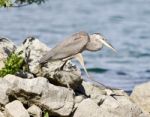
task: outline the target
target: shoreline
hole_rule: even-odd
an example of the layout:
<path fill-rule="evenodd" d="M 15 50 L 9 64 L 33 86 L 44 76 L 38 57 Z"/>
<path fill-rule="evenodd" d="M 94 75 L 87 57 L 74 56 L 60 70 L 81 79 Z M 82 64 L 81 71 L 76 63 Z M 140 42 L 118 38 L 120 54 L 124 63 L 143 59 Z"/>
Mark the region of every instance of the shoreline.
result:
<path fill-rule="evenodd" d="M 79 69 L 69 61 L 65 64 L 63 69 L 59 69 L 64 63 L 63 61 L 49 62 L 41 67 L 38 62 L 42 55 L 50 49 L 45 44 L 41 42 L 36 38 L 32 37 L 28 37 L 23 44 L 17 47 L 9 40 L 4 38 L 0 40 L 0 53 L 2 53 L 0 61 L 0 66 L 2 69 L 5 65 L 4 62 L 7 58 L 11 52 L 19 53 L 21 54 L 17 54 L 22 57 L 26 62 L 27 66 L 25 70 L 23 66 L 21 69 L 13 75 L 7 75 L 0 79 L 0 88 L 4 90 L 0 90 L 0 117 L 7 117 L 11 114 L 11 117 L 28 117 L 32 115 L 36 115 L 33 117 L 42 117 L 46 114 L 50 117 L 54 116 L 61 117 L 124 117 L 149 117 L 150 111 L 148 107 L 150 98 L 148 98 L 150 94 L 148 89 L 150 89 L 150 82 L 139 85 L 134 88 L 130 97 L 125 91 L 118 89 L 112 89 L 102 86 L 98 86 L 93 83 L 83 80 L 80 69 Z"/>

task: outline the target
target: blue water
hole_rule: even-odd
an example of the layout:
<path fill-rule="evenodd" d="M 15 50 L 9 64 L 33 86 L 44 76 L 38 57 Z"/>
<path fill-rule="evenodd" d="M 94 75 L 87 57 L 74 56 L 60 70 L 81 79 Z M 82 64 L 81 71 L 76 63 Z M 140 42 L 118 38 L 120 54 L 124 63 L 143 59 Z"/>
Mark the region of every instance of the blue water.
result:
<path fill-rule="evenodd" d="M 124 89 L 124 90 L 128 91 L 132 90 L 135 85 L 145 82 L 150 80 L 150 0 L 50 0 L 45 3 L 39 6 L 33 5 L 21 8 L 16 8 L 0 9 L 0 36 L 5 36 L 13 40 L 15 43 L 20 44 L 26 37 L 30 35 L 37 36 L 42 42 L 46 43 L 49 47 L 53 47 L 57 43 L 72 34 L 79 31 L 85 31 L 89 33 L 99 32 L 103 34 L 112 44 L 116 48 L 118 52 L 114 53 L 107 48 L 103 48 L 103 50 L 95 53 L 89 52 L 84 52 L 85 62 L 91 76 L 95 77 L 95 79 L 106 85 Z"/>

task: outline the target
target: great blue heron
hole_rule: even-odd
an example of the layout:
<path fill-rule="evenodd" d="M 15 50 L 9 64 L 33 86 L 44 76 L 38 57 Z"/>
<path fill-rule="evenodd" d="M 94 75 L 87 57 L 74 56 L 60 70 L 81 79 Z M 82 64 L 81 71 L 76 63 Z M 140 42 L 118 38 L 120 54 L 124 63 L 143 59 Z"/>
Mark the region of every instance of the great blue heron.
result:
<path fill-rule="evenodd" d="M 89 78 L 90 78 L 87 71 L 85 67 L 84 60 L 81 53 L 86 50 L 91 51 L 97 51 L 102 49 L 104 45 L 108 47 L 114 51 L 116 51 L 112 46 L 111 44 L 106 41 L 106 40 L 101 34 L 97 33 L 90 35 L 89 35 L 85 32 L 79 32 L 72 35 L 72 36 L 66 39 L 61 43 L 57 45 L 45 54 L 46 55 L 42 57 L 39 62 L 41 64 L 43 64 L 49 61 L 53 61 L 60 60 L 65 61 L 65 62 L 71 59 L 75 58 L 79 61 L 83 68 L 85 72 L 88 77 Z"/>

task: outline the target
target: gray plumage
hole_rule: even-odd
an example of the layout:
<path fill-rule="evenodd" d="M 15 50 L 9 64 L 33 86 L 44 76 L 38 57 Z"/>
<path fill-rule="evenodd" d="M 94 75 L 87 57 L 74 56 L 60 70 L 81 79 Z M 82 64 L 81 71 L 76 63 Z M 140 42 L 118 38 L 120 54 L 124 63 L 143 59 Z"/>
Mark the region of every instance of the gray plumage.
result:
<path fill-rule="evenodd" d="M 72 36 L 66 39 L 61 43 L 57 45 L 49 51 L 41 58 L 39 62 L 40 64 L 44 63 L 48 61 L 61 60 L 65 59 L 67 60 L 66 58 L 70 57 L 70 60 L 74 56 L 79 53 L 81 53 L 85 50 L 92 51 L 97 51 L 103 48 L 103 45 L 105 45 L 115 51 L 116 50 L 112 47 L 113 46 L 106 41 L 106 40 L 101 34 L 97 33 L 93 34 L 89 36 L 86 32 L 79 32 L 72 35 Z"/>
<path fill-rule="evenodd" d="M 107 41 L 101 34 L 97 33 L 90 35 L 89 35 L 85 32 L 79 32 L 72 35 L 72 36 L 64 40 L 64 41 L 57 45 L 49 51 L 41 58 L 39 62 L 41 65 L 49 61 L 61 60 L 65 61 L 64 66 L 66 62 L 66 61 L 70 59 L 75 58 L 79 61 L 85 72 L 89 79 L 102 85 L 102 84 L 93 79 L 94 78 L 89 77 L 88 73 L 85 66 L 83 57 L 81 53 L 86 50 L 91 51 L 97 51 L 102 49 L 103 47 L 103 45 L 105 45 L 114 51 L 116 51 L 112 46 L 111 44 L 107 42 Z"/>
<path fill-rule="evenodd" d="M 68 57 L 75 55 L 79 53 L 83 53 L 82 52 L 85 48 L 85 47 L 89 41 L 90 39 L 88 34 L 84 32 L 81 32 L 74 34 L 70 37 L 66 39 L 61 43 L 57 45 L 49 51 L 40 59 L 39 63 L 41 64 L 47 62 L 49 60 L 61 60 Z"/>

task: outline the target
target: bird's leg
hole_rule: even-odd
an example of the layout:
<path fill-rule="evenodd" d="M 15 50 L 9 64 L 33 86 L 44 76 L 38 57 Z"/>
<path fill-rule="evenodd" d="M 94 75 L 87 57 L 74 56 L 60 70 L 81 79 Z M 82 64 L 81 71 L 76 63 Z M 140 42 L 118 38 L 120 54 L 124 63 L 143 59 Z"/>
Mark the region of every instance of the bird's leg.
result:
<path fill-rule="evenodd" d="M 97 81 L 95 80 L 91 77 L 89 75 L 85 66 L 84 60 L 82 54 L 80 53 L 77 54 L 73 57 L 76 58 L 79 62 L 83 68 L 86 74 L 88 79 L 92 81 L 96 82 L 102 85 L 103 86 L 105 85 L 103 85 Z"/>
<path fill-rule="evenodd" d="M 60 70 L 63 70 L 64 67 L 68 60 L 69 60 L 73 58 L 73 56 L 69 56 L 71 57 L 68 57 L 62 60 L 64 63 L 60 68 Z"/>
<path fill-rule="evenodd" d="M 106 86 L 103 84 L 95 80 L 94 78 L 90 77 L 85 66 L 83 57 L 81 53 L 77 54 L 73 57 L 77 59 L 83 68 L 88 78 L 89 79 L 94 82 L 99 84 L 100 85 L 105 88 L 112 89 L 113 89 L 113 88 Z"/>
<path fill-rule="evenodd" d="M 63 64 L 60 68 L 60 70 L 64 70 L 63 69 L 67 62 L 67 59 L 66 62 L 65 60 Z"/>

